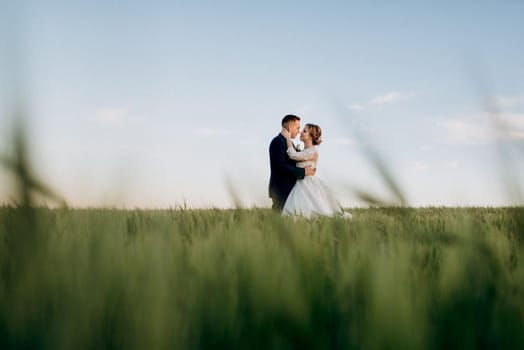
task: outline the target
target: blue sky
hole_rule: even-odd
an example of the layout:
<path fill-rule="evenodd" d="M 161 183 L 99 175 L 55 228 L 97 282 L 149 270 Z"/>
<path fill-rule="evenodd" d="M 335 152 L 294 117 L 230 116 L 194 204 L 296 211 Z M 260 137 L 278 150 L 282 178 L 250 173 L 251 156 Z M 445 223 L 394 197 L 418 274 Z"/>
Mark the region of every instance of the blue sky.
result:
<path fill-rule="evenodd" d="M 31 118 L 30 129 L 36 170 L 73 205 L 119 205 L 131 207 L 167 207 L 186 202 L 192 206 L 230 206 L 229 182 L 245 205 L 268 206 L 267 185 L 269 176 L 268 143 L 278 133 L 281 116 L 292 112 L 324 128 L 318 174 L 345 205 L 362 205 L 351 191 L 356 187 L 387 198 L 387 190 L 361 149 L 372 146 L 382 155 L 413 205 L 500 205 L 518 202 L 519 198 L 504 191 L 496 145 L 501 141 L 511 149 L 524 144 L 524 25 L 521 19 L 524 7 L 522 1 L 430 2 L 300 1 L 278 2 L 227 1 L 219 2 L 159 1 L 19 2 L 4 12 L 4 23 L 15 23 L 17 27 L 3 25 L 4 38 L 18 38 L 3 48 L 18 47 L 26 102 Z M 496 119 L 507 123 L 508 131 L 494 133 L 485 106 L 492 104 L 500 111 Z M 9 113 L 3 113 L 0 127 L 4 135 L 9 134 Z M 517 179 L 522 180 L 516 157 L 511 159 Z M 9 86 L 2 84 L 4 106 L 9 99 Z M 7 73 L 13 69 L 5 58 L 0 69 Z M 0 196 L 8 199 L 10 186 L 3 186 Z M 5 136 L 2 149 L 8 148 Z"/>

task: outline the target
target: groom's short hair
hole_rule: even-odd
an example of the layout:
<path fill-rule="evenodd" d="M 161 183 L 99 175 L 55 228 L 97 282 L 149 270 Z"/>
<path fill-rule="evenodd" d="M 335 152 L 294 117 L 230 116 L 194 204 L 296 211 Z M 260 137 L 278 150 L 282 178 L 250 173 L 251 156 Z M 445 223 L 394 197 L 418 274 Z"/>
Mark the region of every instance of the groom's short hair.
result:
<path fill-rule="evenodd" d="M 284 117 L 282 120 L 282 127 L 287 127 L 290 122 L 293 121 L 300 121 L 300 118 L 298 116 L 290 114 L 289 114 L 285 116 Z"/>

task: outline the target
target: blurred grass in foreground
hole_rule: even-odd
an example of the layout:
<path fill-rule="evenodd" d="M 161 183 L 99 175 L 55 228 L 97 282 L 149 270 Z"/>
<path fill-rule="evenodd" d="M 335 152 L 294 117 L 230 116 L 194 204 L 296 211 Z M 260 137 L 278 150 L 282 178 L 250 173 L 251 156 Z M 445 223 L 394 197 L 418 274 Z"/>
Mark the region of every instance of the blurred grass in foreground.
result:
<path fill-rule="evenodd" d="M 29 257 L 24 268 L 13 275 L 6 269 L 11 264 L 7 238 L 17 233 L 20 208 L 4 207 L 0 209 L 0 348 L 70 349 L 75 348 L 258 348 L 323 349 L 433 348 L 437 349 L 522 348 L 524 343 L 524 252 L 518 238 L 522 231 L 514 216 L 524 216 L 523 208 L 430 208 L 405 211 L 400 208 L 353 209 L 354 219 L 347 221 L 335 219 L 285 220 L 267 209 L 126 211 L 105 209 L 78 210 L 34 208 L 35 228 L 46 238 Z"/>

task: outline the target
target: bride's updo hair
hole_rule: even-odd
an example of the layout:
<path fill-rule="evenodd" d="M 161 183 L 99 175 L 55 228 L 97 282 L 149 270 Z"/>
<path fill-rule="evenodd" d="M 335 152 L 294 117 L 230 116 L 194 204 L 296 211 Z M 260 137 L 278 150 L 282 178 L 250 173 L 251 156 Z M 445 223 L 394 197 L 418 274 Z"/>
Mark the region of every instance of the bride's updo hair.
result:
<path fill-rule="evenodd" d="M 317 125 L 307 123 L 309 124 L 306 124 L 307 129 L 312 141 L 313 145 L 320 145 L 322 141 L 321 139 L 321 135 L 322 133 L 321 128 Z"/>

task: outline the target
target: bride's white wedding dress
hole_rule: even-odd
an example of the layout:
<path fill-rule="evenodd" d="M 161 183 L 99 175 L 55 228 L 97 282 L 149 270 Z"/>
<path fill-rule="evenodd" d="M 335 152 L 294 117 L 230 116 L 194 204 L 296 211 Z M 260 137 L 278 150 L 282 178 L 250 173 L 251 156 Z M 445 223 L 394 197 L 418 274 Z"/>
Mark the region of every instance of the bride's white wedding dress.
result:
<path fill-rule="evenodd" d="M 289 195 L 284 205 L 282 215 L 287 216 L 300 216 L 310 218 L 317 216 L 337 216 L 350 218 L 352 214 L 344 213 L 342 208 L 321 180 L 315 176 L 307 176 L 302 180 L 298 180 Z M 315 168 L 318 160 L 318 151 L 316 146 L 304 150 L 300 152 L 291 147 L 286 152 L 291 159 L 298 161 L 296 166 L 304 168 L 310 166 Z"/>

